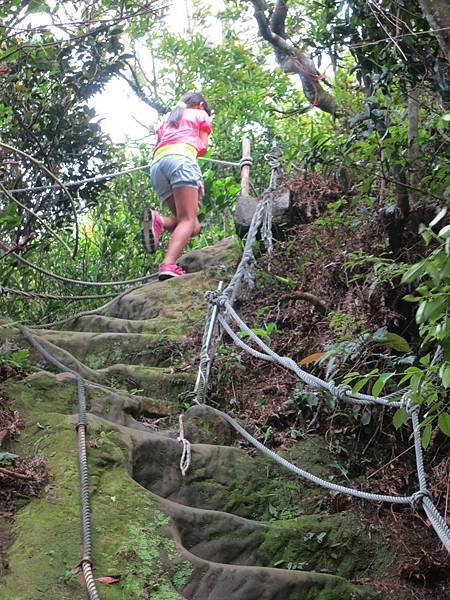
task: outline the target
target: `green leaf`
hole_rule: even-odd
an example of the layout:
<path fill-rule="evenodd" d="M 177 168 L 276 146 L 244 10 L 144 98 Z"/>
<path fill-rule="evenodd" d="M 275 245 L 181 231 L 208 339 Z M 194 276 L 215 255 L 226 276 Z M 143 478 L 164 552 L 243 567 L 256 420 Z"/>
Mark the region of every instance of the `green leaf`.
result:
<path fill-rule="evenodd" d="M 410 294 L 404 295 L 402 299 L 407 302 L 418 302 L 422 299 L 419 297 L 417 297 Z"/>
<path fill-rule="evenodd" d="M 295 288 L 297 285 L 296 281 L 289 277 L 284 277 L 277 275 L 275 275 L 275 279 L 280 282 L 289 287 L 290 288 Z"/>
<path fill-rule="evenodd" d="M 446 388 L 450 387 L 450 364 L 446 363 L 444 363 L 441 367 L 439 371 L 439 374 L 442 380 L 442 385 Z"/>
<path fill-rule="evenodd" d="M 438 236 L 441 237 L 445 239 L 450 238 L 450 225 L 446 225 L 439 231 Z"/>
<path fill-rule="evenodd" d="M 372 416 L 370 411 L 366 411 L 361 415 L 361 419 L 360 420 L 362 425 L 365 426 L 369 424 L 371 422 Z"/>
<path fill-rule="evenodd" d="M 395 413 L 393 417 L 393 423 L 395 428 L 398 429 L 403 425 L 406 420 L 406 412 L 404 408 L 399 408 Z"/>
<path fill-rule="evenodd" d="M 431 424 L 427 424 L 424 429 L 423 431 L 422 438 L 422 448 L 427 449 L 431 440 L 432 428 Z"/>
<path fill-rule="evenodd" d="M 273 516 L 273 517 L 277 517 L 278 515 L 278 510 L 270 501 L 268 504 L 268 508 L 269 514 Z"/>
<path fill-rule="evenodd" d="M 377 339 L 377 345 L 382 345 L 400 352 L 410 352 L 411 348 L 408 342 L 401 336 L 397 334 L 391 332 L 387 332 Z"/>
<path fill-rule="evenodd" d="M 421 303 L 416 314 L 416 322 L 419 324 L 424 323 L 427 321 L 436 319 L 440 317 L 444 312 L 447 302 L 447 298 L 444 296 L 442 297 L 435 298 L 429 301 L 425 301 Z"/>
<path fill-rule="evenodd" d="M 17 458 L 18 458 L 18 455 L 12 453 L 6 452 L 0 452 L 0 464 L 3 465 L 7 465 L 5 466 L 11 465 L 13 461 Z"/>
<path fill-rule="evenodd" d="M 378 397 L 385 385 L 388 380 L 396 374 L 394 373 L 385 373 L 381 375 L 380 376 L 374 384 L 372 390 L 372 395 L 376 397 Z"/>
<path fill-rule="evenodd" d="M 443 207 L 433 219 L 430 223 L 429 226 L 431 228 L 434 226 L 446 215 L 447 211 L 447 207 Z"/>
<path fill-rule="evenodd" d="M 26 4 L 28 4 L 28 8 L 29 12 L 34 13 L 46 12 L 48 11 L 48 7 L 46 2 L 42 0 L 31 0 Z"/>
<path fill-rule="evenodd" d="M 352 393 L 355 394 L 359 392 L 366 384 L 369 380 L 371 378 L 367 376 L 365 377 L 364 377 L 355 384 L 352 389 Z"/>
<path fill-rule="evenodd" d="M 438 424 L 440 429 L 443 433 L 449 437 L 450 437 L 450 415 L 448 412 L 444 412 L 439 415 L 438 420 Z"/>
<path fill-rule="evenodd" d="M 422 275 L 425 270 L 425 266 L 424 261 L 415 264 L 410 267 L 402 277 L 401 283 L 410 283 L 418 278 Z"/>

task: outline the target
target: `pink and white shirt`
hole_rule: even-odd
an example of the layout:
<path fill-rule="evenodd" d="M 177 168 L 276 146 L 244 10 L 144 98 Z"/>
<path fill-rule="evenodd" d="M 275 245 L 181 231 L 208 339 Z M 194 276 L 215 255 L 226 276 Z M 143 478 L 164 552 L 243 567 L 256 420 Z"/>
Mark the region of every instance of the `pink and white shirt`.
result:
<path fill-rule="evenodd" d="M 200 139 L 200 132 L 204 132 L 209 135 L 212 130 L 212 118 L 202 109 L 185 108 L 179 123 L 179 127 L 175 128 L 167 124 L 169 113 L 164 117 L 162 122 L 156 131 L 159 140 L 154 149 L 154 153 L 162 147 L 175 144 L 187 144 L 193 147 L 197 152 L 197 156 L 203 155 L 207 149 L 207 145 Z"/>

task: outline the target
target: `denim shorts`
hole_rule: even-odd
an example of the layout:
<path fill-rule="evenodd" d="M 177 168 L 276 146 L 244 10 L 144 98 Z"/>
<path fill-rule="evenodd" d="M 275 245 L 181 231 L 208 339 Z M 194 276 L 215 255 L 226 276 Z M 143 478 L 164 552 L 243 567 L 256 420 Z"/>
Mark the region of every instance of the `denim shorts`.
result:
<path fill-rule="evenodd" d="M 153 187 L 155 192 L 162 201 L 168 200 L 173 194 L 173 189 L 179 187 L 191 187 L 199 190 L 199 200 L 202 199 L 204 189 L 202 175 L 199 167 L 197 163 L 181 155 L 171 155 L 162 158 L 151 166 L 150 173 Z"/>

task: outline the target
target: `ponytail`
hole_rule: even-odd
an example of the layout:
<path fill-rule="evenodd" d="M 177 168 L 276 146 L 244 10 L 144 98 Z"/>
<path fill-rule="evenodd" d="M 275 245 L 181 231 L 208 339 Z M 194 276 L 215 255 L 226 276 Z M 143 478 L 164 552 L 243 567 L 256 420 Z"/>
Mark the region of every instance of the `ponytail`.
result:
<path fill-rule="evenodd" d="M 184 109 L 193 107 L 199 104 L 203 104 L 202 109 L 209 115 L 211 115 L 211 109 L 208 104 L 204 97 L 200 94 L 196 92 L 190 92 L 183 95 L 180 102 L 176 106 L 170 113 L 166 122 L 167 125 L 177 129 L 179 127 L 180 121 L 182 117 Z"/>

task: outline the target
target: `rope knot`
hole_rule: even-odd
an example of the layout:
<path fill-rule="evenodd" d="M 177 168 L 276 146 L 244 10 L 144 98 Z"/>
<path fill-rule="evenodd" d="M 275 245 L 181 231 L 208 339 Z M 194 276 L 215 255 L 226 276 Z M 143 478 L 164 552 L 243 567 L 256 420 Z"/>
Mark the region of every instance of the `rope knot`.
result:
<path fill-rule="evenodd" d="M 336 385 L 332 379 L 328 384 L 329 392 L 339 400 L 343 401 L 350 394 L 352 389 L 350 385 Z"/>
<path fill-rule="evenodd" d="M 210 304 L 216 305 L 219 307 L 224 306 L 228 300 L 226 294 L 218 290 L 213 290 L 215 291 L 209 291 L 205 292 L 205 297 L 206 301 Z"/>
<path fill-rule="evenodd" d="M 423 499 L 425 497 L 432 501 L 432 497 L 429 491 L 425 489 L 426 490 L 419 490 L 413 493 L 411 497 L 411 504 L 413 508 L 417 510 L 419 504 Z"/>
<path fill-rule="evenodd" d="M 184 437 L 184 429 L 183 416 L 181 413 L 179 416 L 179 436 L 177 437 L 177 441 L 182 443 L 183 445 L 182 455 L 180 461 L 180 469 L 183 477 L 185 476 L 190 466 L 191 460 L 191 445 L 189 441 Z"/>
<path fill-rule="evenodd" d="M 418 413 L 420 409 L 420 406 L 412 401 L 409 396 L 410 391 L 407 391 L 402 397 L 401 402 L 404 409 L 409 417 L 411 417 L 413 413 Z"/>
<path fill-rule="evenodd" d="M 251 167 L 253 164 L 253 159 L 250 157 L 245 157 L 240 160 L 239 165 L 241 169 L 245 166 L 247 166 Z"/>
<path fill-rule="evenodd" d="M 206 350 L 203 349 L 200 354 L 200 365 L 204 365 L 210 362 L 211 360 L 211 358 L 209 354 Z"/>

